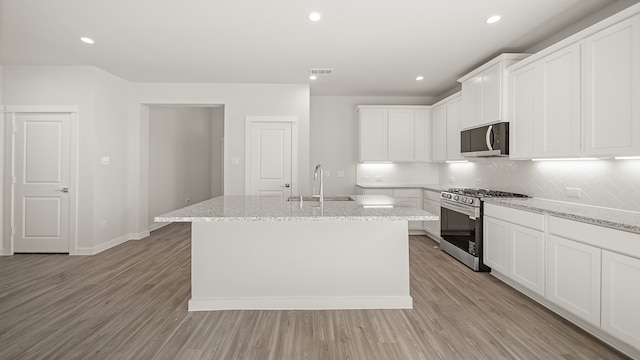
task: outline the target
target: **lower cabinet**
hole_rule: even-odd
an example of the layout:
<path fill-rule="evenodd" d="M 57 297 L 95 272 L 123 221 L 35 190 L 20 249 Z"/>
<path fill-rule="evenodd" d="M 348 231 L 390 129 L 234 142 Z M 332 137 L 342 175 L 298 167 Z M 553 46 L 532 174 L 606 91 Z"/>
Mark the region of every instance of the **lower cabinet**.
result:
<path fill-rule="evenodd" d="M 422 190 L 418 189 L 394 188 L 387 188 L 383 189 L 363 189 L 363 195 L 383 195 L 393 197 L 397 204 L 411 206 L 416 208 L 423 209 L 422 198 Z M 408 227 L 409 231 L 424 231 L 423 221 L 408 221 Z"/>
<path fill-rule="evenodd" d="M 441 216 L 440 199 L 439 201 L 440 192 L 424 190 L 424 194 L 423 205 L 424 210 L 440 217 Z M 424 229 L 431 238 L 439 241 L 440 237 L 440 220 L 435 221 L 424 221 Z"/>
<path fill-rule="evenodd" d="M 612 252 L 603 249 L 602 254 L 602 300 L 601 304 L 602 310 L 601 326 L 603 330 L 630 344 L 635 344 L 636 347 L 640 346 L 640 259 L 635 258 Z"/>
<path fill-rule="evenodd" d="M 541 296 L 545 295 L 545 248 L 544 215 L 533 213 L 486 204 L 483 228 L 483 261 L 494 271 L 498 272 Z"/>
<path fill-rule="evenodd" d="M 550 235 L 548 256 L 549 260 L 548 273 L 548 299 L 557 305 L 596 326 L 600 326 L 600 284 L 601 262 L 601 250 L 595 247 L 553 235 Z"/>

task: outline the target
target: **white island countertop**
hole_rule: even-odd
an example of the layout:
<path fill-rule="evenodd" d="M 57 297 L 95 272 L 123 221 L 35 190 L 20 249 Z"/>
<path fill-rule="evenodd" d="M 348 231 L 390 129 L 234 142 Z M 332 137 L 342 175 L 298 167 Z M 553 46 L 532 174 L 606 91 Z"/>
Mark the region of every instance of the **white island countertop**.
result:
<path fill-rule="evenodd" d="M 350 195 L 355 201 L 324 201 L 323 206 L 317 201 L 288 201 L 279 197 L 257 196 L 221 196 L 161 215 L 154 218 L 154 222 L 208 222 L 231 221 L 392 221 L 400 220 L 421 221 L 434 221 L 439 220 L 438 216 L 420 209 L 396 203 L 392 197 L 376 195 Z"/>

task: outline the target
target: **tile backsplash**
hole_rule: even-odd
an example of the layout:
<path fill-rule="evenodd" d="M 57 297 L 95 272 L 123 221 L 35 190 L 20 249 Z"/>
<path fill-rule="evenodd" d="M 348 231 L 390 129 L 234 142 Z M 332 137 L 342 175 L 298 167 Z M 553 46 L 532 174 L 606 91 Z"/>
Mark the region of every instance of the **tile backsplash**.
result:
<path fill-rule="evenodd" d="M 466 163 L 441 164 L 439 171 L 440 183 L 445 185 L 469 187 L 480 187 L 522 193 L 533 197 L 634 211 L 640 211 L 640 160 L 561 161 L 512 161 L 505 159 L 479 159 Z M 579 190 L 579 198 L 575 193 Z"/>

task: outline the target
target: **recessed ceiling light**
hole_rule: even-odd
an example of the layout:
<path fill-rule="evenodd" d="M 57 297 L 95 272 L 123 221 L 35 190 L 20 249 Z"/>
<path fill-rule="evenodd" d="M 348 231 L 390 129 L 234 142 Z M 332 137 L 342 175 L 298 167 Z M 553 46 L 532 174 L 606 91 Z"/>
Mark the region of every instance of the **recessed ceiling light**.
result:
<path fill-rule="evenodd" d="M 93 39 L 86 37 L 81 37 L 80 40 L 85 43 L 89 44 L 93 44 L 95 43 Z"/>
<path fill-rule="evenodd" d="M 424 77 L 422 76 L 417 76 L 416 79 L 418 81 L 420 81 L 424 79 Z"/>
<path fill-rule="evenodd" d="M 321 14 L 317 12 L 311 12 L 308 16 L 309 20 L 310 20 L 315 22 L 320 20 L 321 16 Z"/>
<path fill-rule="evenodd" d="M 494 15 L 490 17 L 486 20 L 487 25 L 488 24 L 492 24 L 497 22 L 501 20 L 501 16 L 499 15 Z"/>
<path fill-rule="evenodd" d="M 316 80 L 317 78 L 317 76 L 313 75 L 312 75 L 308 78 L 311 80 Z"/>

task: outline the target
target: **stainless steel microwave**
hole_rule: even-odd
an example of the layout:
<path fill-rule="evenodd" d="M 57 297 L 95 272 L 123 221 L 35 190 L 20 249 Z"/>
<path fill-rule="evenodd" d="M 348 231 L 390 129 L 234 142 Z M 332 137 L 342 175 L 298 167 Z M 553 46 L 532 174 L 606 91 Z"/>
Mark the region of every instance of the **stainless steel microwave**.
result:
<path fill-rule="evenodd" d="M 494 124 L 466 130 L 461 131 L 461 155 L 465 157 L 485 157 L 508 156 L 509 152 L 509 122 L 502 122 Z"/>

